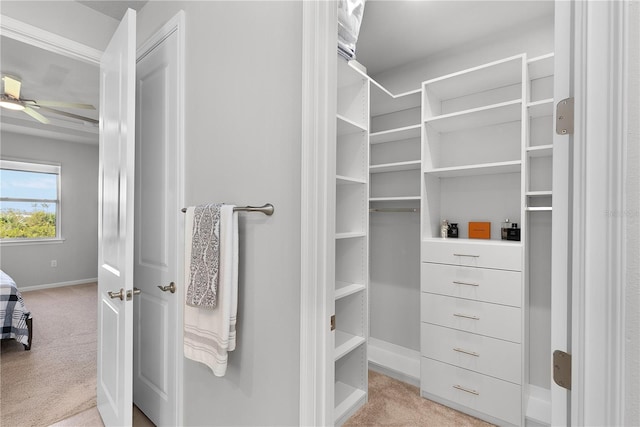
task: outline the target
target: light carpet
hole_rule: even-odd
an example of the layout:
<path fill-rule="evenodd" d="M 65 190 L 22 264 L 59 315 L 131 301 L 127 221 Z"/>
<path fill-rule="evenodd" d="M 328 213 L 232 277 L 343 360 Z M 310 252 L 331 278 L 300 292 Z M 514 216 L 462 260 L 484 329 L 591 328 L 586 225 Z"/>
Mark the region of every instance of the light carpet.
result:
<path fill-rule="evenodd" d="M 370 370 L 369 375 L 369 401 L 344 423 L 344 427 L 363 426 L 435 426 L 439 427 L 450 426 L 492 426 L 490 424 L 447 407 L 421 397 L 418 388 L 400 381 Z"/>
<path fill-rule="evenodd" d="M 24 303 L 33 316 L 33 343 L 30 351 L 24 351 L 23 346 L 13 340 L 2 341 L 0 361 L 0 425 L 16 427 L 23 426 L 47 426 L 81 412 L 96 405 L 96 376 L 97 284 L 90 284 L 23 292 Z"/>

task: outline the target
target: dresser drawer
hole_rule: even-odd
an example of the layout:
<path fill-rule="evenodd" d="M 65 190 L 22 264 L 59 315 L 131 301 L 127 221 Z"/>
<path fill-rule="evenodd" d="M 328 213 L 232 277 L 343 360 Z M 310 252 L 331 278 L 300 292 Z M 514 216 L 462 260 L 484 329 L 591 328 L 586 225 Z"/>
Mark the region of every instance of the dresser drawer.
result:
<path fill-rule="evenodd" d="M 522 246 L 519 242 L 487 241 L 444 239 L 432 239 L 422 241 L 421 258 L 423 262 L 430 262 L 446 264 L 520 271 L 522 270 Z"/>
<path fill-rule="evenodd" d="M 522 409 L 521 386 L 497 379 L 461 368 L 456 367 L 430 359 L 421 357 L 421 390 L 480 412 L 519 426 L 522 422 Z"/>
<path fill-rule="evenodd" d="M 421 263 L 421 288 L 423 292 L 429 292 L 444 295 L 520 307 L 522 303 L 522 281 L 521 272 L 471 267 L 429 263 Z"/>
<path fill-rule="evenodd" d="M 514 342 L 521 343 L 521 326 L 522 322 L 521 315 L 521 309 L 512 307 L 445 296 L 422 292 L 421 297 L 421 321 L 447 327 L 497 338 Z"/>
<path fill-rule="evenodd" d="M 426 357 L 508 381 L 518 384 L 522 382 L 521 368 L 522 364 L 521 344 L 514 343 L 471 333 L 434 325 L 427 323 L 421 323 L 421 354 Z"/>

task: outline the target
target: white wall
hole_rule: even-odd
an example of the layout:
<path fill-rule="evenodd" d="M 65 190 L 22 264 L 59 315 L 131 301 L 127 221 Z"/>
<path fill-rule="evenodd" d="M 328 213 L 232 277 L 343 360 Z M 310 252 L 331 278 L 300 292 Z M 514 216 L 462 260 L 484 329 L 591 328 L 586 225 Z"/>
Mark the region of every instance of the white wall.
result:
<path fill-rule="evenodd" d="M 299 409 L 300 230 L 301 44 L 302 11 L 300 2 L 253 2 L 151 1 L 138 13 L 138 38 L 141 43 L 179 10 L 184 9 L 186 17 L 186 203 L 190 205 L 213 201 L 260 205 L 268 201 L 276 206 L 273 217 L 247 213 L 241 214 L 238 335 L 238 349 L 231 353 L 226 377 L 216 378 L 205 365 L 185 360 L 184 387 L 186 425 L 297 425 Z"/>
<path fill-rule="evenodd" d="M 39 244 L 1 245 L 0 267 L 15 280 L 19 288 L 34 286 L 96 280 L 97 274 L 98 162 L 98 145 L 82 144 L 38 137 L 1 132 L 1 158 L 59 163 L 61 167 L 61 230 L 64 243 Z M 57 260 L 57 268 L 50 267 L 50 260 Z"/>
<path fill-rule="evenodd" d="M 509 31 L 495 34 L 486 38 L 476 40 L 457 49 L 451 49 L 416 62 L 408 64 L 371 76 L 393 93 L 399 93 L 420 88 L 421 82 L 433 78 L 525 52 L 531 57 L 542 55 L 553 51 L 554 29 L 553 16 L 549 16 L 531 22 Z"/>

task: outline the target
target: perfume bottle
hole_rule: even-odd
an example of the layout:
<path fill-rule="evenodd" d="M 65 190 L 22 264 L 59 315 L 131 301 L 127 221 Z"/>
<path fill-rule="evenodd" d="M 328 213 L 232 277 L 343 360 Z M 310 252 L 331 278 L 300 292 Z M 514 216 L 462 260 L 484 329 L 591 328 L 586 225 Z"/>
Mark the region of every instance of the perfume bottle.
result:
<path fill-rule="evenodd" d="M 505 219 L 503 223 L 502 221 L 501 228 L 501 239 L 504 240 L 508 240 L 508 231 L 511 227 L 511 223 L 510 223 L 509 219 Z"/>
<path fill-rule="evenodd" d="M 441 225 L 440 230 L 441 238 L 448 238 L 449 224 L 447 219 L 441 221 Z"/>
<path fill-rule="evenodd" d="M 458 238 L 459 236 L 458 224 L 456 223 L 452 223 L 449 225 L 448 234 L 447 234 L 449 238 Z"/>
<path fill-rule="evenodd" d="M 518 228 L 518 224 L 516 223 L 511 223 L 511 228 L 507 229 L 507 240 L 518 241 L 520 241 L 521 230 Z"/>

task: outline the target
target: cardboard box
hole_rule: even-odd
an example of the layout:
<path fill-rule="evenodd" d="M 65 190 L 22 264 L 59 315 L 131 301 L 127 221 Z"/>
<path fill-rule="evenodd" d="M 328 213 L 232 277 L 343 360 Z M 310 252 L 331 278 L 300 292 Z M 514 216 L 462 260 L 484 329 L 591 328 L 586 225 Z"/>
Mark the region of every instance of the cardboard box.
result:
<path fill-rule="evenodd" d="M 470 239 L 490 239 L 491 233 L 491 222 L 469 222 L 468 227 L 468 235 Z"/>

